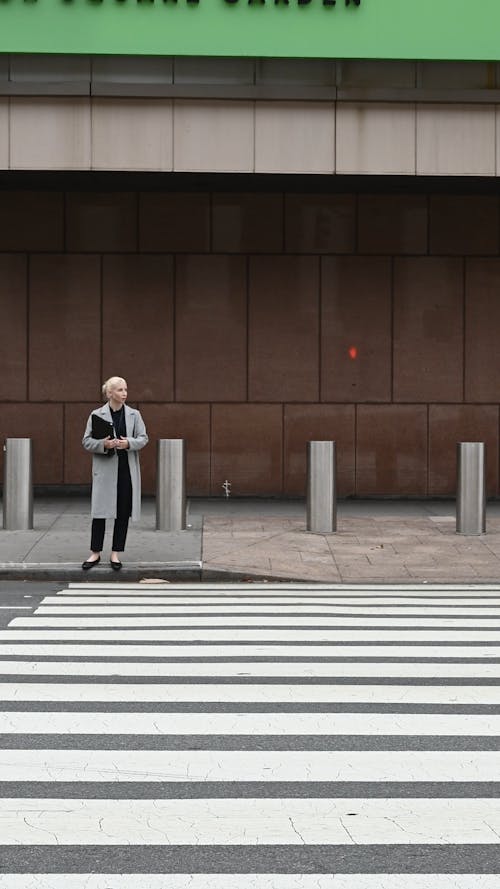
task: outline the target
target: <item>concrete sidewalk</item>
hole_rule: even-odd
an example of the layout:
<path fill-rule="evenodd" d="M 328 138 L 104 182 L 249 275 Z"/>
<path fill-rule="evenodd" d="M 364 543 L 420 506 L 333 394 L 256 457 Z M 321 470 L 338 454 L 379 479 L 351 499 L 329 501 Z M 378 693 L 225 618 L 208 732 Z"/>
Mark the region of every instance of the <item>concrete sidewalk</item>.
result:
<path fill-rule="evenodd" d="M 278 500 L 190 500 L 188 510 L 188 530 L 172 534 L 155 531 L 155 501 L 145 498 L 141 523 L 131 525 L 123 570 L 118 575 L 110 570 L 105 549 L 101 565 L 84 574 L 80 565 L 88 553 L 90 519 L 88 499 L 69 497 L 61 498 L 40 498 L 35 501 L 35 528 L 31 531 L 0 531 L 0 579 L 101 580 L 131 580 L 158 578 L 174 580 L 239 580 L 260 578 L 339 583 L 402 582 L 494 582 L 500 581 L 500 501 L 488 504 L 486 536 L 466 537 L 455 533 L 455 508 L 454 501 L 344 501 L 339 504 L 337 534 L 311 535 L 305 531 L 305 505 L 303 501 Z"/>
<path fill-rule="evenodd" d="M 201 569 L 201 517 L 194 517 L 187 531 L 170 534 L 155 531 L 155 503 L 151 500 L 144 499 L 141 522 L 130 524 L 124 568 L 120 574 L 113 572 L 109 565 L 110 536 L 113 523 L 107 522 L 105 546 L 100 564 L 87 573 L 82 571 L 81 564 L 89 552 L 90 535 L 89 499 L 69 497 L 35 499 L 34 529 L 30 531 L 0 531 L 0 579 L 18 579 L 101 580 L 119 576 L 121 580 L 135 580 L 139 577 L 164 576 L 165 572 L 173 578 L 198 579 Z"/>

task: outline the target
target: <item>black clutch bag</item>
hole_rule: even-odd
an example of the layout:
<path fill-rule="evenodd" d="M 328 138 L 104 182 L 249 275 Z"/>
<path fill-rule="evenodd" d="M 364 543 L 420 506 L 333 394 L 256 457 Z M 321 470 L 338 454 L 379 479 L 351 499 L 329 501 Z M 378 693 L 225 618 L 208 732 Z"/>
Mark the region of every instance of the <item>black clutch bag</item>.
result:
<path fill-rule="evenodd" d="M 114 429 L 113 424 L 96 414 L 92 414 L 92 422 L 91 437 L 100 440 L 109 437 L 114 437 Z M 114 449 L 105 449 L 105 456 L 111 456 L 114 454 Z"/>

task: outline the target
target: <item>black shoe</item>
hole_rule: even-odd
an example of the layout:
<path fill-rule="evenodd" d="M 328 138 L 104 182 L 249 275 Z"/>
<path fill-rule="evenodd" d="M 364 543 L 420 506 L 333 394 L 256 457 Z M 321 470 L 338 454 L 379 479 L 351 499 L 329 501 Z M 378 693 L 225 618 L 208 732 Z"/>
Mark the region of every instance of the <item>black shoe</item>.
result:
<path fill-rule="evenodd" d="M 121 570 L 123 564 L 119 561 L 110 560 L 110 564 L 113 570 L 117 571 Z"/>
<path fill-rule="evenodd" d="M 96 560 L 86 561 L 85 560 L 82 564 L 82 569 L 84 570 L 88 570 L 99 563 L 100 561 L 100 555 Z"/>

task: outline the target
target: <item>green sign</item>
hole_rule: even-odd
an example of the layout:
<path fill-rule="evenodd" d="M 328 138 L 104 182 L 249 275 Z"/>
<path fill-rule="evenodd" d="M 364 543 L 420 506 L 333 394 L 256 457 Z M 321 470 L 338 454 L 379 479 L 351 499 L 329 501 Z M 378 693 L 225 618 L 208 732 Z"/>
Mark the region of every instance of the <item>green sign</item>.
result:
<path fill-rule="evenodd" d="M 0 0 L 0 53 L 56 53 L 288 57 L 321 58 L 487 60 L 500 60 L 500 0 Z"/>

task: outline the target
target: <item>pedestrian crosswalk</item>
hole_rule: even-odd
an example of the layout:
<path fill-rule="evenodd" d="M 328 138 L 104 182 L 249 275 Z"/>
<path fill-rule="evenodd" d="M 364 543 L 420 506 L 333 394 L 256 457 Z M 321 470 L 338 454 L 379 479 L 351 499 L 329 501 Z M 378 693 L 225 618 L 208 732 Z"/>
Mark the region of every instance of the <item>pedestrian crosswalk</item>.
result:
<path fill-rule="evenodd" d="M 263 584 L 203 585 L 87 583 L 69 585 L 42 600 L 31 616 L 16 616 L 0 634 L 0 889 L 234 889 L 427 889 L 500 889 L 500 585 L 431 586 Z"/>

